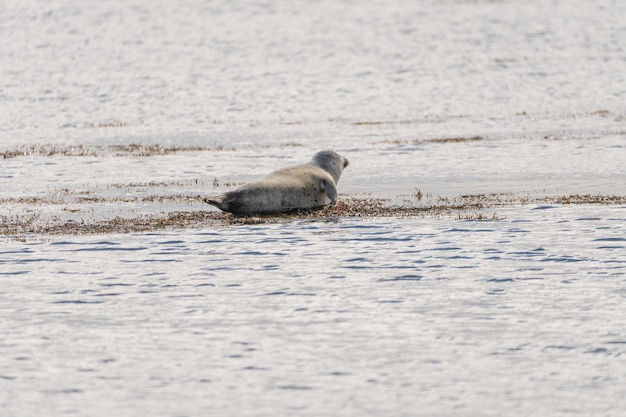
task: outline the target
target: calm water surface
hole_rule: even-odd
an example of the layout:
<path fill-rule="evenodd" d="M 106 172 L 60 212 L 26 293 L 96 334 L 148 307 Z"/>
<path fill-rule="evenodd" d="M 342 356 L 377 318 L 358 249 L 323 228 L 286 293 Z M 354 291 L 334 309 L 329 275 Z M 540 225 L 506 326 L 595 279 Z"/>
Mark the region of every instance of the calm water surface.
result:
<path fill-rule="evenodd" d="M 3 293 L 0 299 L 3 321 L 0 411 L 7 415 L 71 415 L 292 415 L 447 415 L 501 415 L 502 410 L 514 410 L 515 416 L 548 412 L 552 415 L 618 415 L 624 408 L 626 321 L 623 313 L 626 302 L 625 207 L 534 207 L 506 211 L 507 219 L 491 222 L 419 220 L 342 220 L 335 222 L 304 222 L 153 234 L 71 237 L 40 243 L 7 243 L 1 248 Z"/>

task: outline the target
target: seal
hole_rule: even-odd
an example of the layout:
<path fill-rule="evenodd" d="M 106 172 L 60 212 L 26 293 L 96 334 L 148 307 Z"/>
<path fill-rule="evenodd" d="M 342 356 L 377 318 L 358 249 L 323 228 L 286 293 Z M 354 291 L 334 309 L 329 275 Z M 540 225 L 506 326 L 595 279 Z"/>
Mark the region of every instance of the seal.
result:
<path fill-rule="evenodd" d="M 348 160 L 332 150 L 319 151 L 308 163 L 277 170 L 261 179 L 220 195 L 206 198 L 204 201 L 224 211 L 236 214 L 260 214 L 281 213 L 301 209 L 319 209 L 328 205 L 335 205 L 337 201 L 337 184 L 343 171 L 349 164 Z"/>

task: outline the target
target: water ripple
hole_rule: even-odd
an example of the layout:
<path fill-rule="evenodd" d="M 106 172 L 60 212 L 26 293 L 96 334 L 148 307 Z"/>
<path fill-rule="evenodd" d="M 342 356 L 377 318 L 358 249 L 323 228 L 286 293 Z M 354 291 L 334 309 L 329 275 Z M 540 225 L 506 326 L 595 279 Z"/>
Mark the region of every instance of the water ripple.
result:
<path fill-rule="evenodd" d="M 383 387 L 399 378 L 414 386 L 418 382 L 409 375 L 424 373 L 435 379 L 462 351 L 485 360 L 461 359 L 472 371 L 465 376 L 469 382 L 482 373 L 480 366 L 507 366 L 508 371 L 542 376 L 544 362 L 536 358 L 546 356 L 573 372 L 584 366 L 586 374 L 597 374 L 593 364 L 616 370 L 625 345 L 621 317 L 626 260 L 617 249 L 606 250 L 597 246 L 622 246 L 623 222 L 606 220 L 610 215 L 577 226 L 544 216 L 556 210 L 518 209 L 518 217 L 529 216 L 522 230 L 507 220 L 480 223 L 415 219 L 376 220 L 344 219 L 337 223 L 291 223 L 250 228 L 227 228 L 208 234 L 190 230 L 100 238 L 76 237 L 73 241 L 47 242 L 21 251 L 18 241 L 3 249 L 1 274 L 6 294 L 0 297 L 0 310 L 8 312 L 1 326 L 7 342 L 0 344 L 3 355 L 25 356 L 17 346 L 27 346 L 45 356 L 49 367 L 78 369 L 67 381 L 74 387 L 98 386 L 101 391 L 112 380 L 125 386 L 139 378 L 148 385 L 157 381 L 139 376 L 156 372 L 160 385 L 180 395 L 180 386 L 201 390 L 208 380 L 219 391 L 225 382 L 236 388 L 241 380 L 297 395 L 334 385 L 336 377 L 356 386 L 362 383 Z M 45 372 L 28 360 L 35 383 L 44 386 Z M 582 218 L 579 210 L 559 208 L 559 217 Z M 123 358 L 142 358 L 142 363 L 161 364 L 148 370 Z M 23 377 L 22 367 L 9 367 L 2 375 Z"/>
<path fill-rule="evenodd" d="M 377 281 L 381 282 L 402 281 L 418 281 L 422 280 L 423 276 L 421 275 L 401 275 L 396 277 L 388 278 L 381 278 Z"/>

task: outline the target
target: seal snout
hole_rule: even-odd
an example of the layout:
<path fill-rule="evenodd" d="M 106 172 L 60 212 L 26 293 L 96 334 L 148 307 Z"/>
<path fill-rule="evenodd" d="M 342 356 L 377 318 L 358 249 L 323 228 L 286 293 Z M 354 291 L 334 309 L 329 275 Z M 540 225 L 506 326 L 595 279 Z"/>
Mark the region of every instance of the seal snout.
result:
<path fill-rule="evenodd" d="M 345 170 L 346 166 L 347 168 L 349 164 L 349 160 L 348 159 L 344 157 L 343 159 L 344 159 L 343 167 Z"/>

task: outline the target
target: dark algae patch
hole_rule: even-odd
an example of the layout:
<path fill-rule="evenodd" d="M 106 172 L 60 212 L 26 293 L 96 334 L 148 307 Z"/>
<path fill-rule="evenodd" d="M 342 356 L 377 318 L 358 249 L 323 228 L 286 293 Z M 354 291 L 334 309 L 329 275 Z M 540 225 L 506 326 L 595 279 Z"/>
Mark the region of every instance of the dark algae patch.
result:
<path fill-rule="evenodd" d="M 0 235 L 28 235 L 32 234 L 59 235 L 67 234 L 72 235 L 120 233 L 132 233 L 153 231 L 167 229 L 177 229 L 189 227 L 218 226 L 221 222 L 223 217 L 220 213 L 203 211 L 195 211 L 191 212 L 172 212 L 138 216 L 130 218 L 116 217 L 109 219 L 95 220 L 91 219 L 78 221 L 74 220 L 62 220 L 52 217 L 45 220 L 36 215 L 26 216 L 1 216 Z"/>
<path fill-rule="evenodd" d="M 147 157 L 180 153 L 185 152 L 218 152 L 232 150 L 221 145 L 211 146 L 165 146 L 158 144 L 145 144 L 135 143 L 137 144 L 100 146 L 98 145 L 81 145 L 45 144 L 19 145 L 0 151 L 0 158 L 7 159 L 30 156 L 45 157 L 61 156 L 70 157 L 91 157 L 114 156 Z"/>

